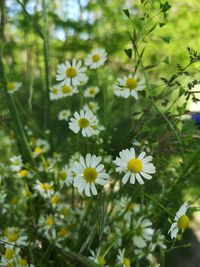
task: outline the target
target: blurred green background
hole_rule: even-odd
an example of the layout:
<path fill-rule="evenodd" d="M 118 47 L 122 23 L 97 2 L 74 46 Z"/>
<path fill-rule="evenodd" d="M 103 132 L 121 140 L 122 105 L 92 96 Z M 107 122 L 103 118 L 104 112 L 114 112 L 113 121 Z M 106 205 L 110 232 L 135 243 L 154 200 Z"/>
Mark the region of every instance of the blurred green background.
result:
<path fill-rule="evenodd" d="M 156 0 L 145 6 L 140 3 L 149 1 L 117 0 L 57 0 L 48 2 L 48 11 L 49 57 L 49 74 L 51 78 L 51 84 L 55 84 L 56 65 L 74 57 L 81 59 L 95 47 L 104 47 L 108 54 L 108 62 L 103 79 L 111 89 L 117 78 L 124 73 L 132 71 L 132 66 L 123 50 L 131 47 L 128 31 L 132 31 L 133 27 L 124 14 L 122 9 L 129 9 L 135 26 L 139 31 L 141 24 L 140 17 L 151 8 L 151 20 L 150 28 L 158 21 L 162 26 L 157 26 L 154 33 L 150 35 L 144 44 L 146 48 L 144 58 L 145 65 L 158 64 L 154 69 L 149 71 L 152 83 L 159 84 L 161 77 L 170 77 L 176 70 L 177 64 L 186 65 L 188 61 L 187 47 L 191 47 L 200 52 L 200 27 L 199 20 L 200 0 L 181 0 L 169 1 L 171 8 L 166 17 L 162 18 L 156 16 L 160 2 Z M 20 108 L 24 122 L 30 124 L 33 117 L 40 129 L 44 129 L 44 108 L 46 101 L 43 42 L 37 30 L 44 29 L 44 11 L 41 0 L 21 0 L 22 6 L 19 1 L 9 0 L 2 0 L 6 5 L 6 24 L 5 33 L 6 45 L 4 49 L 4 60 L 8 80 L 23 82 L 23 90 L 19 90 Z M 7 137 L 10 133 L 11 120 L 7 111 L 7 105 L 3 94 L 1 92 L 0 97 L 0 153 L 2 162 L 6 161 L 9 156 L 11 148 Z M 182 262 L 184 250 L 180 252 L 180 262 L 169 263 L 169 266 L 193 266 L 194 257 L 198 257 L 200 250 L 198 241 L 199 235 L 199 220 L 198 215 L 193 224 L 195 249 L 188 252 L 188 257 Z M 190 183 L 184 193 L 186 198 L 191 198 L 199 192 L 200 187 L 199 178 L 196 173 L 200 173 L 199 166 L 194 176 L 190 176 Z M 57 121 L 58 106 L 54 105 L 51 111 L 51 119 L 54 126 L 54 134 L 62 137 L 61 132 L 67 128 Z M 194 129 L 194 123 L 185 121 L 183 125 L 186 133 L 199 135 L 199 131 Z M 154 120 L 155 129 L 151 131 L 155 133 L 152 142 L 156 142 L 156 131 L 159 120 Z M 199 145 L 199 137 L 192 142 L 191 150 Z M 69 105 L 69 100 L 64 99 L 61 104 L 63 108 Z M 194 73 L 198 72 L 199 64 L 192 66 Z M 40 132 L 36 126 L 35 131 L 40 136 Z M 187 80 L 184 76 L 182 81 L 184 85 Z M 59 146 L 59 142 L 55 142 L 55 147 Z M 79 100 L 75 96 L 74 103 Z"/>

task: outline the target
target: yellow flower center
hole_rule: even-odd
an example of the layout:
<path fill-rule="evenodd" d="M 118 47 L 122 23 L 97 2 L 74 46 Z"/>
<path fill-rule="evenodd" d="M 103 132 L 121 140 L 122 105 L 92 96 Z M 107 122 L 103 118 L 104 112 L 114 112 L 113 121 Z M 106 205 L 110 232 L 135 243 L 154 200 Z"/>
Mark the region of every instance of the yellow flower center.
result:
<path fill-rule="evenodd" d="M 95 107 L 96 106 L 92 103 L 88 103 L 88 107 L 89 105 L 90 109 L 94 109 Z"/>
<path fill-rule="evenodd" d="M 45 224 L 50 226 L 51 225 L 54 223 L 54 220 L 52 216 L 48 216 L 45 222 Z"/>
<path fill-rule="evenodd" d="M 74 67 L 70 67 L 66 69 L 66 76 L 70 78 L 74 78 L 76 76 L 77 72 L 75 68 Z"/>
<path fill-rule="evenodd" d="M 141 160 L 137 159 L 138 158 L 134 158 L 130 160 L 129 159 L 127 166 L 128 170 L 135 173 L 139 173 L 142 169 L 142 164 Z"/>
<path fill-rule="evenodd" d="M 66 207 L 62 209 L 61 213 L 65 216 L 67 216 L 70 212 L 70 210 Z"/>
<path fill-rule="evenodd" d="M 64 180 L 68 177 L 67 176 L 66 172 L 62 171 L 61 171 L 58 176 L 59 179 Z"/>
<path fill-rule="evenodd" d="M 44 159 L 43 163 L 42 161 L 43 166 L 45 169 L 46 170 L 49 168 L 50 164 L 50 163 L 47 158 L 47 160 Z M 43 149 L 43 151 L 44 151 L 44 150 Z"/>
<path fill-rule="evenodd" d="M 84 172 L 83 175 L 85 179 L 88 183 L 93 182 L 97 179 L 98 175 L 98 174 L 95 168 L 89 167 L 85 169 L 84 168 Z"/>
<path fill-rule="evenodd" d="M 20 265 L 23 266 L 27 266 L 28 264 L 28 262 L 24 259 L 20 259 L 19 262 Z"/>
<path fill-rule="evenodd" d="M 22 170 L 18 172 L 19 176 L 22 177 L 26 177 L 28 175 L 28 171 L 26 170 Z"/>
<path fill-rule="evenodd" d="M 12 259 L 14 254 L 14 250 L 10 248 L 6 248 L 6 250 L 4 256 L 7 260 L 8 260 Z"/>
<path fill-rule="evenodd" d="M 134 203 L 128 203 L 126 209 L 127 210 L 132 210 L 134 207 Z"/>
<path fill-rule="evenodd" d="M 98 54 L 94 54 L 92 57 L 92 61 L 94 62 L 98 62 L 100 60 L 100 56 Z"/>
<path fill-rule="evenodd" d="M 92 95 L 96 94 L 95 93 L 95 88 L 91 88 L 93 87 L 89 88 L 89 93 Z"/>
<path fill-rule="evenodd" d="M 128 258 L 124 258 L 123 263 L 125 266 L 126 267 L 130 267 L 131 265 L 131 263 L 129 259 Z"/>
<path fill-rule="evenodd" d="M 53 88 L 52 91 L 53 94 L 57 94 L 58 93 L 58 89 L 57 88 Z"/>
<path fill-rule="evenodd" d="M 58 233 L 59 238 L 60 237 L 64 237 L 68 234 L 68 230 L 63 227 L 63 228 L 60 229 Z"/>
<path fill-rule="evenodd" d="M 99 256 L 97 257 L 98 263 L 102 266 L 103 266 L 107 263 L 106 262 L 103 256 Z"/>
<path fill-rule="evenodd" d="M 44 190 L 49 191 L 53 189 L 53 185 L 48 183 L 41 183 L 40 186 L 41 189 Z"/>
<path fill-rule="evenodd" d="M 25 196 L 29 198 L 30 197 L 33 195 L 32 192 L 27 189 L 25 192 Z"/>
<path fill-rule="evenodd" d="M 71 92 L 72 91 L 71 87 L 70 87 L 66 85 L 64 85 L 64 87 L 63 85 L 61 89 L 63 94 L 67 94 Z"/>
<path fill-rule="evenodd" d="M 43 151 L 44 150 L 40 147 L 35 147 L 34 152 L 35 155 L 38 155 L 42 153 Z"/>
<path fill-rule="evenodd" d="M 188 216 L 184 214 L 185 215 L 182 215 L 179 219 L 177 224 L 179 229 L 184 229 L 188 228 L 190 221 L 189 217 Z"/>
<path fill-rule="evenodd" d="M 15 133 L 11 132 L 9 135 L 10 140 L 11 139 L 15 139 Z"/>
<path fill-rule="evenodd" d="M 125 85 L 125 87 L 129 88 L 131 90 L 135 89 L 137 85 L 137 81 L 133 78 L 131 78 L 131 77 L 127 79 Z"/>
<path fill-rule="evenodd" d="M 18 237 L 18 234 L 16 233 L 8 233 L 7 236 L 9 242 L 13 242 L 17 241 Z"/>
<path fill-rule="evenodd" d="M 82 119 L 79 119 L 78 124 L 80 128 L 85 128 L 89 126 L 89 122 L 88 119 L 84 118 L 80 118 Z"/>
<path fill-rule="evenodd" d="M 15 87 L 14 83 L 8 82 L 7 85 L 7 89 L 11 91 L 15 88 Z"/>
<path fill-rule="evenodd" d="M 32 137 L 31 138 L 31 142 L 34 146 L 36 143 L 36 138 Z"/>
<path fill-rule="evenodd" d="M 19 200 L 17 197 L 13 197 L 10 202 L 10 204 L 15 205 L 17 205 Z"/>
<path fill-rule="evenodd" d="M 56 195 L 55 195 L 51 197 L 51 204 L 57 204 L 59 201 L 59 197 Z"/>

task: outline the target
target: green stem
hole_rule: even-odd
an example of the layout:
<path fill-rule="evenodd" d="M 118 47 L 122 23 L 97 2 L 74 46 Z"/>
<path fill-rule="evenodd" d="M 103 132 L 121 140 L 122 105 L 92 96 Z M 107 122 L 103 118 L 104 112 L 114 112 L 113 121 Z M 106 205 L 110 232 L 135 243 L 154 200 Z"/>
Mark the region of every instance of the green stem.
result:
<path fill-rule="evenodd" d="M 200 146 L 193 154 L 190 159 L 186 165 L 183 169 L 179 177 L 174 182 L 171 186 L 171 190 L 170 188 L 171 191 L 174 190 L 174 189 L 180 180 L 181 179 L 182 179 L 188 175 L 188 173 L 193 165 L 197 163 L 195 162 L 198 162 L 198 160 L 200 157 Z"/>
<path fill-rule="evenodd" d="M 182 142 L 179 136 L 174 127 L 170 121 L 165 115 L 165 114 L 160 111 L 155 102 L 152 94 L 151 89 L 149 85 L 147 74 L 145 68 L 143 64 L 142 60 L 141 58 L 140 62 L 143 72 L 145 79 L 145 81 L 148 91 L 149 92 L 152 103 L 155 109 L 167 123 L 177 139 L 181 147 L 182 153 L 183 151 Z M 139 53 L 137 51 L 137 53 L 139 57 Z"/>
<path fill-rule="evenodd" d="M 29 120 L 29 122 L 31 122 L 33 127 L 37 132 L 39 134 L 43 137 L 41 138 L 45 138 L 45 135 L 38 125 L 36 123 L 33 118 L 33 116 L 26 111 L 16 97 L 15 101 L 17 108 L 19 111 L 24 117 L 24 119 Z"/>
<path fill-rule="evenodd" d="M 51 152 L 52 150 L 52 138 L 50 122 L 50 86 L 49 67 L 49 51 L 48 32 L 48 18 L 46 2 L 47 1 L 43 0 L 43 5 L 44 23 L 44 35 L 43 42 L 44 56 L 45 70 L 45 74 L 46 92 L 46 101 L 45 120 L 45 128 L 50 130 L 50 138 Z"/>
<path fill-rule="evenodd" d="M 173 214 L 172 214 L 161 204 L 155 199 L 151 196 L 144 192 L 143 191 L 143 195 L 147 197 L 148 198 L 162 209 L 168 214 L 173 217 Z"/>

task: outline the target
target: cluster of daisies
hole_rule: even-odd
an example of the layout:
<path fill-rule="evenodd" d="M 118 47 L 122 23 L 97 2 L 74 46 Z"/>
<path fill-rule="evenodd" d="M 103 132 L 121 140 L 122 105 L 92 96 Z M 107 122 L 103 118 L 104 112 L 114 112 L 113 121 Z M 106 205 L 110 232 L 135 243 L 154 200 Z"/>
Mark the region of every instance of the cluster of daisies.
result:
<path fill-rule="evenodd" d="M 80 60 L 73 59 L 57 66 L 57 71 L 56 80 L 58 83 L 51 87 L 50 96 L 51 100 L 57 100 L 64 97 L 73 95 L 77 93 L 78 94 L 85 98 L 95 98 L 100 91 L 99 87 L 88 84 L 89 78 L 87 74 L 87 66 L 91 69 L 96 69 L 100 67 L 104 64 L 107 59 L 107 54 L 104 49 L 98 48 L 100 49 L 94 49 L 86 58 L 83 65 Z M 90 137 L 99 134 L 104 128 L 100 123 L 98 119 L 97 112 L 99 108 L 98 102 L 91 101 L 86 103 L 80 111 L 75 111 L 72 117 L 71 109 L 64 109 L 59 112 L 58 117 L 59 120 L 69 121 L 69 127 L 76 135 L 79 131 L 84 137 Z M 127 77 L 119 78 L 114 88 L 114 93 L 116 96 L 125 98 L 132 97 L 137 100 L 139 97 L 138 93 L 145 89 L 145 83 L 144 79 L 140 80 L 136 75 L 128 75 Z M 82 88 L 86 88 L 83 91 Z"/>
<path fill-rule="evenodd" d="M 33 173 L 29 169 L 31 179 L 34 179 L 32 190 L 26 184 L 28 174 L 24 172 L 28 171 L 20 156 L 14 156 L 10 158 L 10 164 L 9 168 L 12 174 L 7 176 L 16 177 L 16 183 L 21 185 L 18 189 L 18 195 L 10 199 L 10 205 L 7 204 L 8 195 L 1 199 L 1 205 L 4 207 L 2 211 L 7 217 L 10 212 L 15 221 L 18 216 L 23 218 L 21 209 L 27 201 L 34 203 L 39 196 L 45 201 L 38 219 L 33 223 L 37 229 L 37 234 L 46 238 L 57 246 L 66 249 L 70 249 L 68 240 L 78 243 L 80 238 L 78 231 L 81 225 L 77 225 L 78 221 L 83 222 L 89 215 L 84 203 L 77 203 L 73 209 L 67 200 L 70 196 L 65 193 L 67 189 L 71 190 L 76 187 L 79 194 L 84 194 L 89 197 L 93 195 L 97 195 L 97 186 L 104 186 L 105 191 L 110 191 L 109 186 L 105 185 L 112 182 L 111 175 L 109 171 L 105 169 L 105 160 L 99 156 L 88 154 L 84 157 L 77 153 L 70 158 L 67 165 L 61 165 L 60 155 L 55 155 L 51 162 L 55 163 L 49 168 L 43 169 L 39 172 L 52 175 L 52 179 L 35 180 Z M 156 252 L 159 248 L 165 250 L 167 241 L 161 231 L 154 228 L 153 223 L 145 214 L 151 214 L 154 208 L 151 204 L 146 205 L 139 203 L 133 201 L 133 196 L 123 196 L 113 200 L 112 207 L 108 223 L 112 221 L 112 231 L 106 225 L 102 233 L 108 237 L 102 243 L 101 247 L 90 251 L 89 259 L 101 266 L 116 266 L 121 265 L 126 267 L 130 267 L 139 260 L 143 260 L 152 267 L 160 265 L 156 259 Z M 121 178 L 123 184 L 129 183 L 133 185 L 136 181 L 140 184 L 143 184 L 145 179 L 145 173 L 149 175 L 147 179 L 152 178 L 152 174 L 155 173 L 155 168 L 152 162 L 152 156 L 146 156 L 144 152 L 139 153 L 137 157 L 134 147 L 130 149 L 122 150 L 117 158 L 113 161 L 116 172 L 122 173 Z M 27 246 L 30 241 L 29 233 L 25 229 L 14 226 L 2 229 L 0 239 L 6 242 L 1 259 L 1 264 L 8 264 L 15 266 L 34 266 L 34 264 L 29 262 L 26 256 L 20 247 Z M 184 203 L 175 215 L 174 220 L 169 230 L 170 238 L 176 238 L 178 234 L 183 232 L 189 225 L 190 221 L 187 212 L 190 207 L 188 203 Z M 118 236 L 117 242 L 114 245 L 113 250 L 116 251 L 115 262 L 110 265 L 109 260 L 109 254 L 113 252 L 106 249 L 108 245 L 107 240 L 111 240 L 116 238 Z M 130 232 L 131 252 L 123 243 L 123 234 Z M 23 200 L 20 196 L 19 188 L 23 188 Z M 115 185 L 114 191 L 117 193 L 120 187 Z M 123 220 L 118 220 L 121 216 Z M 106 159 L 109 163 L 110 158 Z"/>
<path fill-rule="evenodd" d="M 84 62 L 85 66 L 82 64 L 81 60 L 78 61 L 74 58 L 71 62 L 67 60 L 64 64 L 58 65 L 57 70 L 56 80 L 58 83 L 51 87 L 50 98 L 52 100 L 57 100 L 64 97 L 71 96 L 77 93 L 83 97 L 93 99 L 100 92 L 100 88 L 97 86 L 87 84 L 89 79 L 86 73 L 88 67 L 91 69 L 96 69 L 100 67 L 104 64 L 107 59 L 107 52 L 103 49 L 94 49 L 86 58 Z M 71 109 L 64 109 L 59 112 L 58 117 L 59 120 L 69 121 L 69 127 L 76 135 L 79 131 L 84 137 L 90 137 L 94 135 L 98 135 L 104 128 L 100 123 L 96 113 L 99 108 L 98 103 L 90 100 L 85 104 L 80 111 L 75 111 L 72 118 Z M 86 89 L 82 90 L 83 86 Z"/>
<path fill-rule="evenodd" d="M 86 85 L 89 79 L 86 73 L 88 67 L 91 69 L 96 69 L 100 67 L 104 64 L 107 59 L 107 54 L 104 49 L 94 49 L 87 57 L 85 60 L 85 66 L 83 65 L 81 60 L 77 61 L 77 60 L 73 58 L 71 62 L 67 60 L 66 62 L 57 66 L 57 71 L 56 80 L 58 83 L 51 87 L 50 96 L 51 100 L 57 100 L 64 97 L 71 96 L 77 93 L 81 93 L 79 88 Z M 83 92 L 83 96 L 93 98 L 99 93 L 99 87 L 92 85 L 87 85 Z"/>
<path fill-rule="evenodd" d="M 23 210 L 28 201 L 35 204 L 37 199 L 43 199 L 43 206 L 38 218 L 34 222 L 35 227 L 34 231 L 59 247 L 70 250 L 70 245 L 68 248 L 68 241 L 78 243 L 80 238 L 78 230 L 82 227 L 77 225 L 77 221 L 83 222 L 88 215 L 88 211 L 84 206 L 84 202 L 76 202 L 74 209 L 68 201 L 69 195 L 65 192 L 73 192 L 74 187 L 77 191 L 78 195 L 89 197 L 96 196 L 100 191 L 100 187 L 104 187 L 104 195 L 108 195 L 112 184 L 114 184 L 114 192 L 118 192 L 123 184 L 125 186 L 137 183 L 142 186 L 146 180 L 151 180 L 156 171 L 152 156 L 143 151 L 139 153 L 133 148 L 121 150 L 114 161 L 110 156 L 100 156 L 88 154 L 84 157 L 79 153 L 75 153 L 70 159 L 68 164 L 62 165 L 62 157 L 59 153 L 55 153 L 49 158 L 45 156 L 49 149 L 49 143 L 43 139 L 34 138 L 33 133 L 27 128 L 30 146 L 32 147 L 35 158 L 38 163 L 38 169 L 41 175 L 35 179 L 35 174 L 29 167 L 24 164 L 21 155 L 10 157 L 9 169 L 2 171 L 8 175 L 3 179 L 16 178 L 12 181 L 18 185 L 17 192 L 14 196 L 10 196 L 12 193 L 2 189 L 2 196 L 0 202 L 3 208 L 1 213 L 5 216 L 12 216 L 15 222 L 19 218 L 23 218 Z M 103 242 L 101 247 L 90 251 L 89 259 L 101 266 L 116 266 L 121 265 L 126 267 L 130 267 L 139 260 L 143 260 L 152 267 L 158 267 L 159 263 L 156 258 L 156 252 L 159 248 L 165 250 L 167 242 L 160 229 L 155 229 L 152 221 L 144 214 L 150 214 L 154 208 L 152 205 L 146 205 L 134 202 L 132 197 L 124 196 L 114 199 L 109 205 L 113 207 L 109 213 L 112 224 L 112 231 L 109 230 L 109 226 L 105 226 L 103 233 L 108 238 Z M 29 231 L 20 227 L 15 224 L 1 230 L 1 240 L 6 241 L 1 258 L 1 263 L 5 266 L 9 264 L 15 266 L 35 266 L 35 262 L 29 262 L 27 256 L 20 247 L 27 246 L 30 241 Z M 188 203 L 184 203 L 176 214 L 169 230 L 170 238 L 175 238 L 180 234 L 189 226 L 190 220 L 187 212 L 190 207 Z M 119 237 L 113 249 L 116 251 L 115 262 L 110 265 L 109 250 L 104 250 L 108 245 L 107 240 L 112 240 L 115 236 Z M 129 242 L 132 248 L 131 252 L 124 246 L 123 239 L 123 232 L 130 232 L 130 238 Z M 113 182 L 114 172 L 119 174 L 122 184 Z M 117 220 L 121 217 L 124 220 Z M 112 162 L 112 166 L 107 166 Z M 52 177 L 49 179 L 44 177 Z M 30 188 L 30 180 L 32 185 Z"/>
<path fill-rule="evenodd" d="M 12 217 L 14 224 L 1 230 L 0 238 L 5 244 L 0 262 L 2 266 L 35 266 L 35 262 L 29 262 L 21 247 L 28 247 L 30 242 L 30 236 L 27 230 L 15 225 L 22 218 L 21 224 L 26 223 L 23 213 L 31 203 L 34 215 L 38 213 L 36 209 L 40 209 L 38 217 L 33 219 L 32 226 L 37 235 L 44 237 L 52 243 L 63 249 L 70 249 L 70 243 L 79 243 L 82 224 L 87 231 L 92 231 L 86 218 L 94 216 L 88 212 L 89 203 L 106 196 L 111 192 L 117 196 L 118 191 L 123 187 L 128 188 L 132 185 L 140 187 L 147 181 L 152 179 L 157 170 L 153 162 L 153 157 L 148 147 L 141 149 L 139 153 L 135 147 L 140 147 L 140 143 L 136 142 L 129 148 L 122 149 L 115 159 L 102 150 L 98 151 L 99 155 L 88 153 L 83 156 L 78 152 L 71 156 L 67 164 L 62 155 L 56 152 L 49 156 L 50 144 L 46 140 L 49 133 L 45 132 L 43 138 L 36 138 L 29 128 L 25 127 L 33 157 L 37 165 L 37 170 L 32 169 L 29 165 L 24 164 L 21 154 L 9 158 L 9 166 L 1 166 L 5 175 L 0 177 L 0 181 L 6 180 L 1 192 L 0 203 L 2 207 L 2 213 L 8 220 Z M 160 249 L 165 250 L 167 242 L 160 229 L 156 230 L 148 215 L 152 213 L 154 206 L 138 203 L 131 197 L 125 195 L 112 199 L 112 203 L 108 203 L 108 207 L 103 207 L 108 215 L 101 234 L 108 236 L 97 249 L 90 249 L 89 259 L 94 262 L 106 267 L 113 266 L 131 267 L 139 260 L 143 260 L 147 266 L 158 267 L 159 263 L 156 258 L 156 251 Z M 98 136 L 105 129 L 100 122 L 98 112 L 100 106 L 95 100 L 96 96 L 102 93 L 100 87 L 89 83 L 90 79 L 87 74 L 87 68 L 94 70 L 104 65 L 107 59 L 107 52 L 103 49 L 94 49 L 86 58 L 83 65 L 81 60 L 67 61 L 57 66 L 56 84 L 50 88 L 50 99 L 53 101 L 78 94 L 87 99 L 79 111 L 73 111 L 65 108 L 58 113 L 58 120 L 67 122 L 70 130 L 76 134 L 80 133 L 84 137 Z M 118 78 L 114 88 L 114 96 L 125 98 L 132 97 L 137 101 L 140 93 L 145 89 L 145 81 L 135 74 Z M 168 232 L 172 239 L 176 237 L 189 227 L 190 221 L 188 211 L 190 207 L 189 203 L 184 203 L 177 212 Z M 12 94 L 21 87 L 21 83 L 9 82 L 7 86 L 8 93 Z M 131 246 L 131 252 L 124 244 L 124 233 L 127 233 L 128 242 Z M 108 257 L 112 247 L 115 259 L 110 265 Z M 13 179 L 13 193 L 8 189 L 11 176 Z M 34 246 L 41 250 L 42 243 L 36 239 Z M 40 204 L 37 208 L 33 206 L 39 199 Z M 108 240 L 114 240 L 111 247 Z M 112 224 L 112 232 L 108 226 Z M 100 198 L 95 197 L 99 194 Z"/>
<path fill-rule="evenodd" d="M 112 216 L 119 215 L 123 214 L 123 221 L 112 221 L 112 233 L 110 234 L 110 238 L 112 241 L 113 236 L 118 236 L 119 238 L 113 248 L 115 252 L 115 262 L 113 265 L 108 264 L 109 260 L 109 250 L 104 252 L 104 243 L 100 249 L 90 251 L 91 255 L 90 254 L 89 258 L 101 266 L 118 266 L 129 267 L 133 266 L 139 261 L 145 260 L 146 266 L 159 266 L 158 262 L 157 262 L 155 257 L 155 253 L 157 249 L 166 249 L 166 241 L 164 235 L 162 235 L 160 231 L 156 231 L 153 226 L 153 223 L 149 219 L 145 219 L 143 215 L 145 211 L 146 212 L 150 213 L 151 206 L 145 206 L 143 211 L 141 205 L 137 203 L 133 203 L 131 197 L 123 197 L 118 200 L 114 200 L 115 207 L 113 211 Z M 130 247 L 123 243 L 123 239 L 121 239 L 121 229 L 123 229 L 123 233 L 127 233 L 130 231 L 131 234 L 127 238 L 126 242 L 129 242 Z M 109 235 L 109 230 L 105 233 Z"/>
<path fill-rule="evenodd" d="M 87 68 L 96 69 L 104 65 L 107 59 L 107 54 L 105 50 L 100 48 L 94 50 L 84 59 L 84 66 L 81 60 L 73 59 L 57 66 L 57 72 L 56 79 L 57 83 L 53 85 L 50 89 L 50 100 L 57 100 L 68 96 L 69 97 L 73 96 L 74 94 L 78 94 L 85 98 L 95 98 L 100 92 L 99 86 L 88 84 L 89 78 L 87 74 Z M 99 107 L 98 103 L 91 100 L 85 104 L 80 111 L 75 111 L 73 115 L 70 109 L 65 109 L 61 110 L 58 114 L 58 120 L 63 120 L 69 122 L 69 127 L 76 135 L 79 131 L 84 137 L 90 137 L 99 134 L 104 128 L 100 123 L 97 114 Z M 131 75 L 131 74 L 122 78 L 118 78 L 116 83 L 114 86 L 114 93 L 116 96 L 125 98 L 132 97 L 137 100 L 139 96 L 138 93 L 145 89 L 145 83 L 144 79 L 139 79 L 137 75 Z M 21 88 L 21 83 L 13 82 L 7 82 L 7 89 L 9 94 L 13 93 Z M 86 88 L 83 91 L 82 88 Z"/>

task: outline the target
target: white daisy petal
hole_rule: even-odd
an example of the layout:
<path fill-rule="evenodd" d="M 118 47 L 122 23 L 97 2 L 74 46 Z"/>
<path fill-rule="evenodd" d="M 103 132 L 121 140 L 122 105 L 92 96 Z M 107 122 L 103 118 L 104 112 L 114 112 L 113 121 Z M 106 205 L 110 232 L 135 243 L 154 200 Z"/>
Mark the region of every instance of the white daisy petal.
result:
<path fill-rule="evenodd" d="M 142 178 L 139 173 L 136 173 L 135 175 L 136 179 L 140 184 L 144 184 L 144 182 Z"/>
<path fill-rule="evenodd" d="M 92 183 L 91 186 L 91 190 L 93 195 L 97 195 L 97 191 L 94 183 Z"/>
<path fill-rule="evenodd" d="M 85 187 L 85 192 L 86 196 L 90 197 L 91 196 L 90 189 L 90 184 L 88 182 Z"/>
<path fill-rule="evenodd" d="M 152 179 L 152 176 L 142 171 L 140 172 L 141 176 L 142 176 L 146 179 L 148 180 Z"/>
<path fill-rule="evenodd" d="M 142 160 L 145 156 L 146 152 L 143 151 L 143 153 L 142 151 L 138 157 L 138 159 Z"/>
<path fill-rule="evenodd" d="M 87 154 L 86 157 L 86 166 L 89 167 L 90 167 L 91 163 L 91 154 Z"/>
<path fill-rule="evenodd" d="M 131 184 L 135 184 L 135 176 L 134 172 L 131 176 L 130 182 Z"/>
<path fill-rule="evenodd" d="M 130 173 L 128 172 L 123 176 L 122 181 L 123 182 L 121 183 L 126 184 L 130 176 Z"/>

